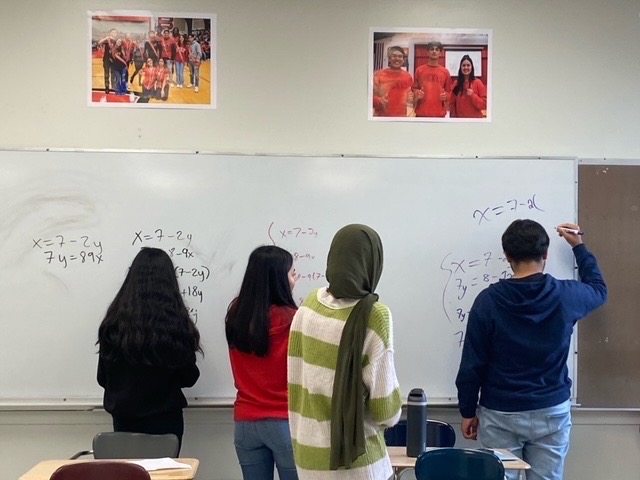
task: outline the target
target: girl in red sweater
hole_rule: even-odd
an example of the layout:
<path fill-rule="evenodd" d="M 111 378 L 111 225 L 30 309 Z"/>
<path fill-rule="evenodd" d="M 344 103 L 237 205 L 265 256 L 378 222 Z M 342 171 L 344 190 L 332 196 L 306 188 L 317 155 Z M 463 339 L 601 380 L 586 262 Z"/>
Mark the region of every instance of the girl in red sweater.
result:
<path fill-rule="evenodd" d="M 486 88 L 480 79 L 475 78 L 473 62 L 469 55 L 464 55 L 461 60 L 457 79 L 454 83 L 452 91 L 450 106 L 450 117 L 478 118 L 482 118 L 486 116 L 483 112 L 487 107 L 487 97 Z"/>
<path fill-rule="evenodd" d="M 297 480 L 288 420 L 287 375 L 287 356 L 289 333 L 296 306 L 292 296 L 292 291 L 297 278 L 291 254 L 278 246 L 260 246 L 251 253 L 238 297 L 231 302 L 225 320 L 225 327 L 234 382 L 238 391 L 234 407 L 235 432 L 234 441 L 244 480 L 266 479 L 273 480 L 274 463 L 281 480 Z"/>

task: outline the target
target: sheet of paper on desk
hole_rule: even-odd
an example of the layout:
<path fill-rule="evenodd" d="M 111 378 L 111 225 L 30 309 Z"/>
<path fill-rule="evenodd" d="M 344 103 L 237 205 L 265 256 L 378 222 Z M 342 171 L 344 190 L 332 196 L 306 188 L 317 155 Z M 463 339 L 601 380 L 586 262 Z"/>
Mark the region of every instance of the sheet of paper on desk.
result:
<path fill-rule="evenodd" d="M 519 458 L 513 454 L 509 452 L 502 451 L 494 449 L 481 449 L 484 451 L 488 451 L 492 453 L 498 457 L 501 461 L 512 461 L 519 460 Z"/>
<path fill-rule="evenodd" d="M 133 463 L 141 466 L 146 469 L 144 470 L 151 471 L 166 469 L 191 469 L 191 466 L 187 464 L 178 462 L 171 458 L 167 457 L 166 458 L 150 459 L 131 461 L 128 463 Z"/>

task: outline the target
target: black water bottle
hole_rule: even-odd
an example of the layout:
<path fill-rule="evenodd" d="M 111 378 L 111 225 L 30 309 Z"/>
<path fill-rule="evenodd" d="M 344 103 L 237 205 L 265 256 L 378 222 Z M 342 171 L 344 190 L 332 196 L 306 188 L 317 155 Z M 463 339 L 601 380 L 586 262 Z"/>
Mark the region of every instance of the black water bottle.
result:
<path fill-rule="evenodd" d="M 425 451 L 426 447 L 427 425 L 427 401 L 426 396 L 423 390 L 419 388 L 415 388 L 409 393 L 407 405 L 407 456 L 416 458 Z"/>

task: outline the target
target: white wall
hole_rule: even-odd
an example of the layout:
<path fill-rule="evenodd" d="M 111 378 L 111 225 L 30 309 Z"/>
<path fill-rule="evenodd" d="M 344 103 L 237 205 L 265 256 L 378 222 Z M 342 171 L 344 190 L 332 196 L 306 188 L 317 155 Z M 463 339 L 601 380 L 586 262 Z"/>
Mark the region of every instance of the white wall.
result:
<path fill-rule="evenodd" d="M 10 73 L 3 77 L 0 105 L 4 120 L 0 135 L 0 147 L 63 147 L 192 150 L 250 153 L 482 156 L 559 156 L 637 158 L 640 154 L 637 136 L 640 95 L 636 95 L 640 68 L 637 51 L 640 44 L 639 0 L 562 0 L 514 1 L 424 0 L 327 0 L 315 2 L 295 0 L 139 1 L 135 2 L 80 0 L 57 2 L 3 2 L 1 39 L 13 47 L 0 50 L 0 62 Z M 87 69 L 87 10 L 125 8 L 214 12 L 218 15 L 218 109 L 213 111 L 135 110 L 92 108 L 86 107 Z M 368 28 L 385 27 L 493 28 L 493 120 L 491 124 L 441 124 L 372 122 L 367 120 Z"/>
<path fill-rule="evenodd" d="M 87 70 L 87 10 L 132 8 L 172 11 L 178 2 L 141 0 L 136 2 L 75 0 L 63 2 L 13 0 L 3 3 L 0 58 L 4 71 L 0 85 L 0 110 L 3 116 L 0 148 L 58 148 L 200 150 L 221 152 L 324 155 L 337 154 L 448 156 L 558 156 L 640 158 L 638 137 L 640 102 L 638 93 L 640 31 L 639 0 L 487 1 L 413 0 L 326 0 L 319 2 L 288 0 L 189 0 L 178 3 L 182 12 L 210 11 L 218 15 L 218 110 L 209 111 L 92 109 L 86 106 Z M 367 122 L 368 28 L 385 27 L 493 28 L 493 121 L 489 124 L 442 124 Z M 0 462 L 8 479 L 15 478 L 41 459 L 66 456 L 87 447 L 94 432 L 110 428 L 105 413 L 73 412 L 0 412 L 0 417 Z M 640 466 L 639 413 L 577 412 L 566 476 L 567 480 L 636 479 Z M 194 409 L 186 411 L 187 429 L 183 454 L 202 458 L 201 480 L 240 479 L 232 444 L 231 410 Z M 456 413 L 444 410 L 439 417 L 455 421 Z"/>

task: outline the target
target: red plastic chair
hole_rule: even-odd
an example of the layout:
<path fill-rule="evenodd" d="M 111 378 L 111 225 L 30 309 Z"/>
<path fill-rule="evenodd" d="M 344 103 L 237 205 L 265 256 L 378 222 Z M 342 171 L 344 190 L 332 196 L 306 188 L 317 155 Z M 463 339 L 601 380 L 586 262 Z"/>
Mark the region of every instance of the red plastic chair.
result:
<path fill-rule="evenodd" d="M 58 468 L 49 479 L 52 480 L 150 480 L 150 475 L 144 468 L 136 464 L 123 462 L 109 461 L 89 461 L 64 465 Z"/>

